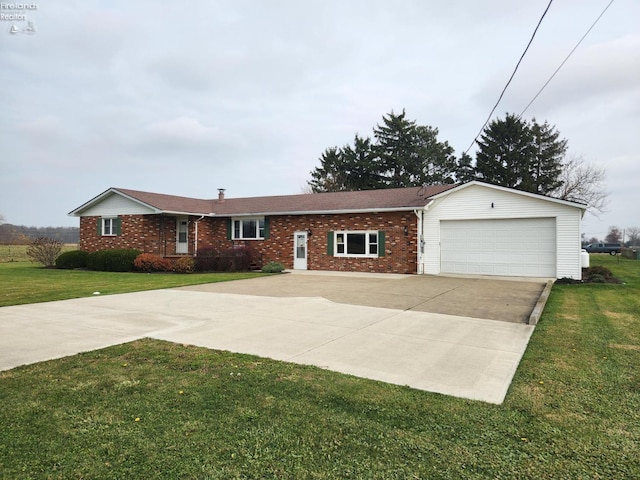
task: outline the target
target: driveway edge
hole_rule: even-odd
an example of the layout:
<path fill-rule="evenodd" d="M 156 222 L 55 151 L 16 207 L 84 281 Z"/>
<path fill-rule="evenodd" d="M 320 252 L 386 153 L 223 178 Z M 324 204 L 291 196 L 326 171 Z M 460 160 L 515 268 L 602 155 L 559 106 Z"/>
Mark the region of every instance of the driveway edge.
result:
<path fill-rule="evenodd" d="M 548 280 L 545 287 L 542 292 L 529 318 L 528 323 L 530 325 L 537 325 L 539 319 L 542 314 L 555 280 Z"/>

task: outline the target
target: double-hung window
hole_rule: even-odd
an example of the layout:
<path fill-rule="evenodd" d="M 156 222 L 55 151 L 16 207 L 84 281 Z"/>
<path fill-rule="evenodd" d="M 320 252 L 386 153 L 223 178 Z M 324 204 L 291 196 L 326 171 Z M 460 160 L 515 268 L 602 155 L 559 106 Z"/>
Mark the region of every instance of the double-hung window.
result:
<path fill-rule="evenodd" d="M 119 218 L 115 217 L 103 217 L 98 219 L 98 231 L 99 235 L 104 236 L 115 236 L 120 234 L 120 228 L 121 223 Z"/>
<path fill-rule="evenodd" d="M 232 239 L 236 240 L 239 239 L 244 239 L 248 240 L 253 239 L 265 239 L 265 218 L 250 218 L 246 219 L 232 219 Z"/>
<path fill-rule="evenodd" d="M 331 252 L 334 256 L 357 257 L 375 257 L 384 255 L 384 232 L 376 231 L 337 231 L 335 232 L 329 232 L 329 245 L 333 247 Z"/>

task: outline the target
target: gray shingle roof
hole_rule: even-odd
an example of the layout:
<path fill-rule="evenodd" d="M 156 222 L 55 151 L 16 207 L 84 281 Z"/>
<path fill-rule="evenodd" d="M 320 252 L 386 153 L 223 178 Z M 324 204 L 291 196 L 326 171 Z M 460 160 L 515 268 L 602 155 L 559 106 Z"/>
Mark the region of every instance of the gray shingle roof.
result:
<path fill-rule="evenodd" d="M 111 189 L 164 212 L 178 212 L 200 214 L 208 214 L 213 213 L 220 216 L 274 214 L 331 213 L 357 211 L 396 210 L 408 210 L 425 206 L 430 201 L 430 197 L 455 187 L 454 184 L 419 187 L 343 192 L 236 198 L 227 198 L 222 201 L 215 199 L 199 199 L 117 188 Z"/>

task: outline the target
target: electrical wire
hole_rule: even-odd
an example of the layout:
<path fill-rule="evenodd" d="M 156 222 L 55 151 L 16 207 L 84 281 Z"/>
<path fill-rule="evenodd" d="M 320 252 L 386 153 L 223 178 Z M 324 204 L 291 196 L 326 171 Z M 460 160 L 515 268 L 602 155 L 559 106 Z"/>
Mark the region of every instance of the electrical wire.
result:
<path fill-rule="evenodd" d="M 544 84 L 536 94 L 519 115 L 520 118 L 533 103 L 538 97 L 555 76 L 568 60 L 582 42 L 590 32 L 593 29 L 600 19 L 615 0 L 611 0 L 609 3 L 600 14 L 570 52 L 558 67 Z"/>
<path fill-rule="evenodd" d="M 508 81 L 502 91 L 497 101 L 486 120 L 473 140 L 470 145 L 464 153 L 468 153 L 471 149 L 480 135 L 481 135 L 484 129 L 489 122 L 492 116 L 499 104 L 503 97 L 506 90 L 510 84 L 514 77 L 517 70 L 528 50 L 541 24 L 553 1 L 554 0 L 550 0 L 539 21 L 525 49 L 515 67 Z"/>

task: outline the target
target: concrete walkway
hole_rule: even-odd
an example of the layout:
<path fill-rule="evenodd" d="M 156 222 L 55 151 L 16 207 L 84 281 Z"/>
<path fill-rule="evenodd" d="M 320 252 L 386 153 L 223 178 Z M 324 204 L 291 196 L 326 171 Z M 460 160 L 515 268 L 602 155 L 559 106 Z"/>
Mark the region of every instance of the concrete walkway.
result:
<path fill-rule="evenodd" d="M 502 403 L 534 327 L 518 322 L 509 322 L 424 311 L 342 303 L 315 296 L 267 296 L 251 279 L 235 282 L 195 287 L 151 291 L 0 308 L 0 370 L 74 354 L 147 337 L 217 349 L 252 354 L 296 363 L 314 365 L 340 372 L 439 393 L 494 403 Z M 347 277 L 343 282 L 323 275 L 301 282 L 302 277 L 288 276 L 255 279 L 270 289 L 280 281 L 295 281 L 309 288 L 312 281 L 320 291 L 323 283 L 331 283 L 346 294 L 350 284 L 353 300 L 359 298 L 358 289 L 366 287 L 359 279 L 371 282 L 370 298 L 376 297 L 374 285 L 379 280 L 387 284 L 386 289 L 413 277 Z M 240 288 L 253 288 L 254 294 L 209 291 L 216 288 Z M 529 301 L 535 303 L 537 296 L 529 295 Z"/>

